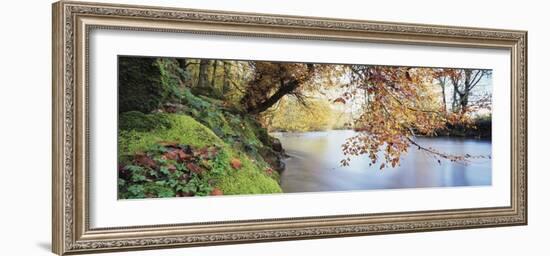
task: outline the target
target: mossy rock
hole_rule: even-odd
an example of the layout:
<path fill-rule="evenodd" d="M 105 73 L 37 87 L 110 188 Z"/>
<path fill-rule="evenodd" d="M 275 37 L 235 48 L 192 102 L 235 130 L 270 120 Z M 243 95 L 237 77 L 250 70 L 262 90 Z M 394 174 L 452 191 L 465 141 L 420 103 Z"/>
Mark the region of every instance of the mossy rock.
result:
<path fill-rule="evenodd" d="M 225 195 L 261 194 L 265 194 L 282 193 L 282 190 L 278 182 L 279 178 L 278 173 L 274 172 L 271 173 L 272 176 L 268 175 L 266 171 L 270 168 L 267 163 L 250 159 L 246 154 L 233 154 L 233 157 L 237 157 L 243 166 L 239 169 L 233 171 L 222 177 L 217 185 L 218 188 L 222 190 Z"/>
<path fill-rule="evenodd" d="M 133 130 L 141 132 L 145 132 L 150 131 L 157 129 L 170 129 L 172 124 L 168 115 L 164 114 L 145 114 L 141 112 L 137 111 L 131 111 L 119 114 L 119 121 L 118 125 L 119 129 L 124 130 Z"/>
<path fill-rule="evenodd" d="M 144 113 L 148 113 L 160 108 L 167 103 L 179 102 L 182 95 L 182 91 L 181 70 L 175 60 L 164 58 L 151 58 L 145 57 L 141 58 L 121 56 L 118 64 L 119 72 L 118 91 L 119 99 L 119 113 L 131 111 L 139 111 Z"/>
<path fill-rule="evenodd" d="M 190 145 L 196 147 L 202 147 L 214 145 L 222 145 L 225 143 L 208 128 L 189 116 L 181 114 L 143 114 L 131 113 L 122 116 L 126 117 L 124 129 L 119 129 L 119 154 L 125 155 L 147 150 L 154 145 L 163 141 L 176 141 L 182 144 Z M 136 125 L 137 129 L 130 127 L 131 124 Z M 151 123 L 157 120 L 157 124 Z"/>
<path fill-rule="evenodd" d="M 269 165 L 260 159 L 256 159 L 252 160 L 247 154 L 220 139 L 213 131 L 190 116 L 182 114 L 145 114 L 137 112 L 130 112 L 121 114 L 123 118 L 124 128 L 119 130 L 119 162 L 124 161 L 124 157 L 133 154 L 146 151 L 160 142 L 168 141 L 200 148 L 212 146 L 218 146 L 229 159 L 238 159 L 242 164 L 241 169 L 234 169 L 228 168 L 223 176 L 219 178 L 219 182 L 216 186 L 226 195 L 261 194 L 282 193 L 276 177 L 272 177 L 266 174 L 265 170 L 269 169 Z"/>
<path fill-rule="evenodd" d="M 118 65 L 119 71 L 118 89 L 119 101 L 119 113 L 136 110 L 137 111 L 147 113 L 159 107 L 162 101 L 163 87 L 161 80 L 161 72 L 154 58 L 119 57 L 119 61 Z"/>

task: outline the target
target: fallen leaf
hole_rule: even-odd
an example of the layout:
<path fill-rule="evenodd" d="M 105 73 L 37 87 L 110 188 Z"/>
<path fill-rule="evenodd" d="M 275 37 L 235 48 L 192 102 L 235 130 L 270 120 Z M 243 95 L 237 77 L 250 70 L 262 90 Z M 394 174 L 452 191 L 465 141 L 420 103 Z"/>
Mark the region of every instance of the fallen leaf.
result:
<path fill-rule="evenodd" d="M 167 166 L 168 170 L 172 173 L 174 173 L 177 169 L 175 165 L 171 164 Z"/>
<path fill-rule="evenodd" d="M 206 158 L 208 157 L 208 148 L 201 148 L 203 149 L 196 150 L 194 151 L 194 155 L 195 157 Z"/>
<path fill-rule="evenodd" d="M 191 172 L 198 174 L 201 174 L 205 171 L 197 165 L 193 163 L 187 163 L 186 166 Z"/>
<path fill-rule="evenodd" d="M 242 166 L 242 164 L 240 160 L 236 158 L 234 158 L 230 161 L 230 165 L 235 169 L 240 169 Z"/>
<path fill-rule="evenodd" d="M 214 196 L 218 196 L 223 195 L 223 191 L 218 188 L 215 188 L 211 191 L 210 195 Z"/>
<path fill-rule="evenodd" d="M 169 160 L 176 160 L 178 156 L 178 153 L 174 151 L 166 151 L 168 152 L 164 153 L 164 156 Z"/>
<path fill-rule="evenodd" d="M 151 168 L 155 169 L 156 165 L 155 161 L 145 154 L 141 153 L 139 153 L 134 156 L 134 162 L 139 165 Z"/>
<path fill-rule="evenodd" d="M 184 152 L 184 150 L 178 150 L 176 151 L 175 151 L 178 155 L 180 161 L 185 161 L 191 159 L 192 156 Z"/>

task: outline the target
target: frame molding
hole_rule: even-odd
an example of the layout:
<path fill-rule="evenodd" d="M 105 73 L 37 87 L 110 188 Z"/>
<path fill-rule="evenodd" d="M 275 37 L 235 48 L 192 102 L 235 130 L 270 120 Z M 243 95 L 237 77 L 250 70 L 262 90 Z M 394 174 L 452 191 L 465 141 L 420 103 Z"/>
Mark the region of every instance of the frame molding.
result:
<path fill-rule="evenodd" d="M 53 205 L 52 250 L 59 255 L 89 252 L 223 244 L 379 234 L 519 225 L 527 225 L 527 31 L 519 31 L 351 20 L 198 10 L 61 1 L 53 4 L 52 82 L 53 112 L 52 154 L 52 197 Z M 511 154 L 511 206 L 505 207 L 409 212 L 256 220 L 136 227 L 122 227 L 103 229 L 90 229 L 88 221 L 88 195 L 87 191 L 88 159 L 88 33 L 94 29 L 137 30 L 143 31 L 178 32 L 268 37 L 355 41 L 442 46 L 509 49 L 512 55 L 511 78 L 512 93 Z"/>

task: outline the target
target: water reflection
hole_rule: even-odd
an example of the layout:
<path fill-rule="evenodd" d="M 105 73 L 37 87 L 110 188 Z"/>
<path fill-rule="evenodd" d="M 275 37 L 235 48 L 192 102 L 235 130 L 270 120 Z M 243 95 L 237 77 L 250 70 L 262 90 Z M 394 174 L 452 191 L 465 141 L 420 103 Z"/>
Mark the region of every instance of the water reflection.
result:
<path fill-rule="evenodd" d="M 285 160 L 287 169 L 281 174 L 281 185 L 284 192 L 310 192 L 407 188 L 471 186 L 491 185 L 491 159 L 476 159 L 466 164 L 442 160 L 440 164 L 431 155 L 412 147 L 401 159 L 401 166 L 379 170 L 377 166 L 369 167 L 370 160 L 365 156 L 354 157 L 348 167 L 341 167 L 339 161 L 344 158 L 340 147 L 346 139 L 354 135 L 354 131 L 346 130 L 339 131 L 312 132 L 302 133 L 273 133 L 272 135 L 280 139 L 289 157 Z M 445 138 L 419 138 L 418 140 L 422 145 L 429 146 L 444 152 L 455 154 L 486 155 L 491 155 L 491 141 L 443 137 Z"/>

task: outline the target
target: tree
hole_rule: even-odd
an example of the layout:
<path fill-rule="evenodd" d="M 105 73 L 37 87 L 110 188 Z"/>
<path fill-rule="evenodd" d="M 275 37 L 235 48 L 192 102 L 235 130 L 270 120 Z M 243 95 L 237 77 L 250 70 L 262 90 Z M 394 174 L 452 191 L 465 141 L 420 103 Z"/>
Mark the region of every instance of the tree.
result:
<path fill-rule="evenodd" d="M 190 65 L 185 58 L 178 58 L 177 61 L 181 70 L 180 77 L 181 80 L 183 85 L 186 85 L 187 83 L 188 78 L 187 73 L 187 67 Z"/>
<path fill-rule="evenodd" d="M 246 92 L 241 101 L 248 113 L 254 115 L 261 113 L 273 106 L 287 95 L 294 96 L 297 102 L 307 106 L 307 91 L 318 90 L 334 85 L 325 78 L 346 75 L 349 83 L 344 83 L 345 93 L 334 101 L 340 103 L 363 101 L 358 115 L 353 121 L 353 126 L 359 134 L 347 140 L 343 147 L 343 153 L 349 157 L 341 161 L 343 165 L 349 164 L 350 156 L 368 154 L 372 165 L 379 161 L 379 152 L 383 153 L 382 169 L 387 165 L 396 166 L 399 162 L 401 156 L 412 145 L 439 158 L 448 159 L 452 161 L 461 161 L 472 156 L 452 155 L 420 145 L 416 140 L 416 135 L 421 134 L 431 136 L 450 125 L 470 123 L 469 109 L 463 106 L 461 111 L 447 113 L 446 108 L 445 92 L 446 76 L 455 78 L 449 70 L 438 71 L 432 68 L 391 67 L 385 66 L 353 65 L 334 65 L 260 62 L 248 62 L 253 71 L 253 78 L 247 83 Z M 479 81 L 479 77 L 467 71 L 464 79 L 468 93 Z M 466 102 L 462 91 L 454 90 L 461 98 L 461 106 Z M 441 79 L 440 84 L 441 92 L 435 91 L 437 79 Z"/>
<path fill-rule="evenodd" d="M 315 68 L 314 64 L 282 63 L 256 61 L 257 62 L 249 62 L 253 69 L 254 77 L 248 84 L 246 92 L 241 102 L 249 114 L 256 115 L 268 109 L 276 103 L 286 95 L 291 94 L 295 96 L 298 100 L 302 100 L 303 96 L 298 88 L 313 78 L 315 74 Z"/>
<path fill-rule="evenodd" d="M 211 87 L 214 88 L 216 87 L 216 74 L 217 70 L 218 62 L 217 60 L 213 60 L 213 65 L 211 79 Z"/>
<path fill-rule="evenodd" d="M 491 74 L 491 70 L 473 69 L 447 69 L 445 71 L 448 75 L 450 79 L 452 85 L 454 89 L 454 111 L 456 112 L 460 111 L 460 112 L 464 113 L 468 112 L 469 100 L 473 90 L 480 82 L 482 78 Z"/>
<path fill-rule="evenodd" d="M 435 71 L 435 75 L 438 83 L 441 89 L 442 108 L 446 113 L 447 109 L 446 88 L 449 80 L 447 75 L 446 74 L 444 69 L 438 69 L 436 70 Z"/>
<path fill-rule="evenodd" d="M 219 98 L 219 93 L 215 87 L 215 70 L 217 65 L 217 61 L 213 61 L 204 59 L 201 59 L 199 63 L 199 68 L 198 73 L 197 82 L 196 86 L 192 88 L 192 92 L 199 95 L 204 95 L 212 97 Z M 211 73 L 209 74 L 211 63 L 213 66 Z"/>
<path fill-rule="evenodd" d="M 230 82 L 231 78 L 231 62 L 225 61 L 223 63 L 223 68 L 222 87 L 222 94 L 223 98 L 228 99 L 227 94 L 230 92 L 231 88 Z"/>
<path fill-rule="evenodd" d="M 204 59 L 202 59 L 200 60 L 198 77 L 197 83 L 197 87 L 201 88 L 205 88 L 208 87 L 208 73 L 207 75 L 209 63 L 211 61 Z"/>
<path fill-rule="evenodd" d="M 394 166 L 398 165 L 402 154 L 412 145 L 437 157 L 456 161 L 465 160 L 468 156 L 446 154 L 431 148 L 424 147 L 415 140 L 417 134 L 434 135 L 439 129 L 445 129 L 448 124 L 465 123 L 470 119 L 466 112 L 454 113 L 448 113 L 441 108 L 437 90 L 434 90 L 434 82 L 438 74 L 431 68 L 392 67 L 357 65 L 349 65 L 349 83 L 345 85 L 349 90 L 336 101 L 345 102 L 353 99 L 363 101 L 362 108 L 360 114 L 354 121 L 354 126 L 359 134 L 347 140 L 342 149 L 347 158 L 342 160 L 342 165 L 349 165 L 350 156 L 367 155 L 371 160 L 371 164 L 379 163 L 379 152 L 383 153 L 383 158 L 380 169 L 388 165 Z"/>

